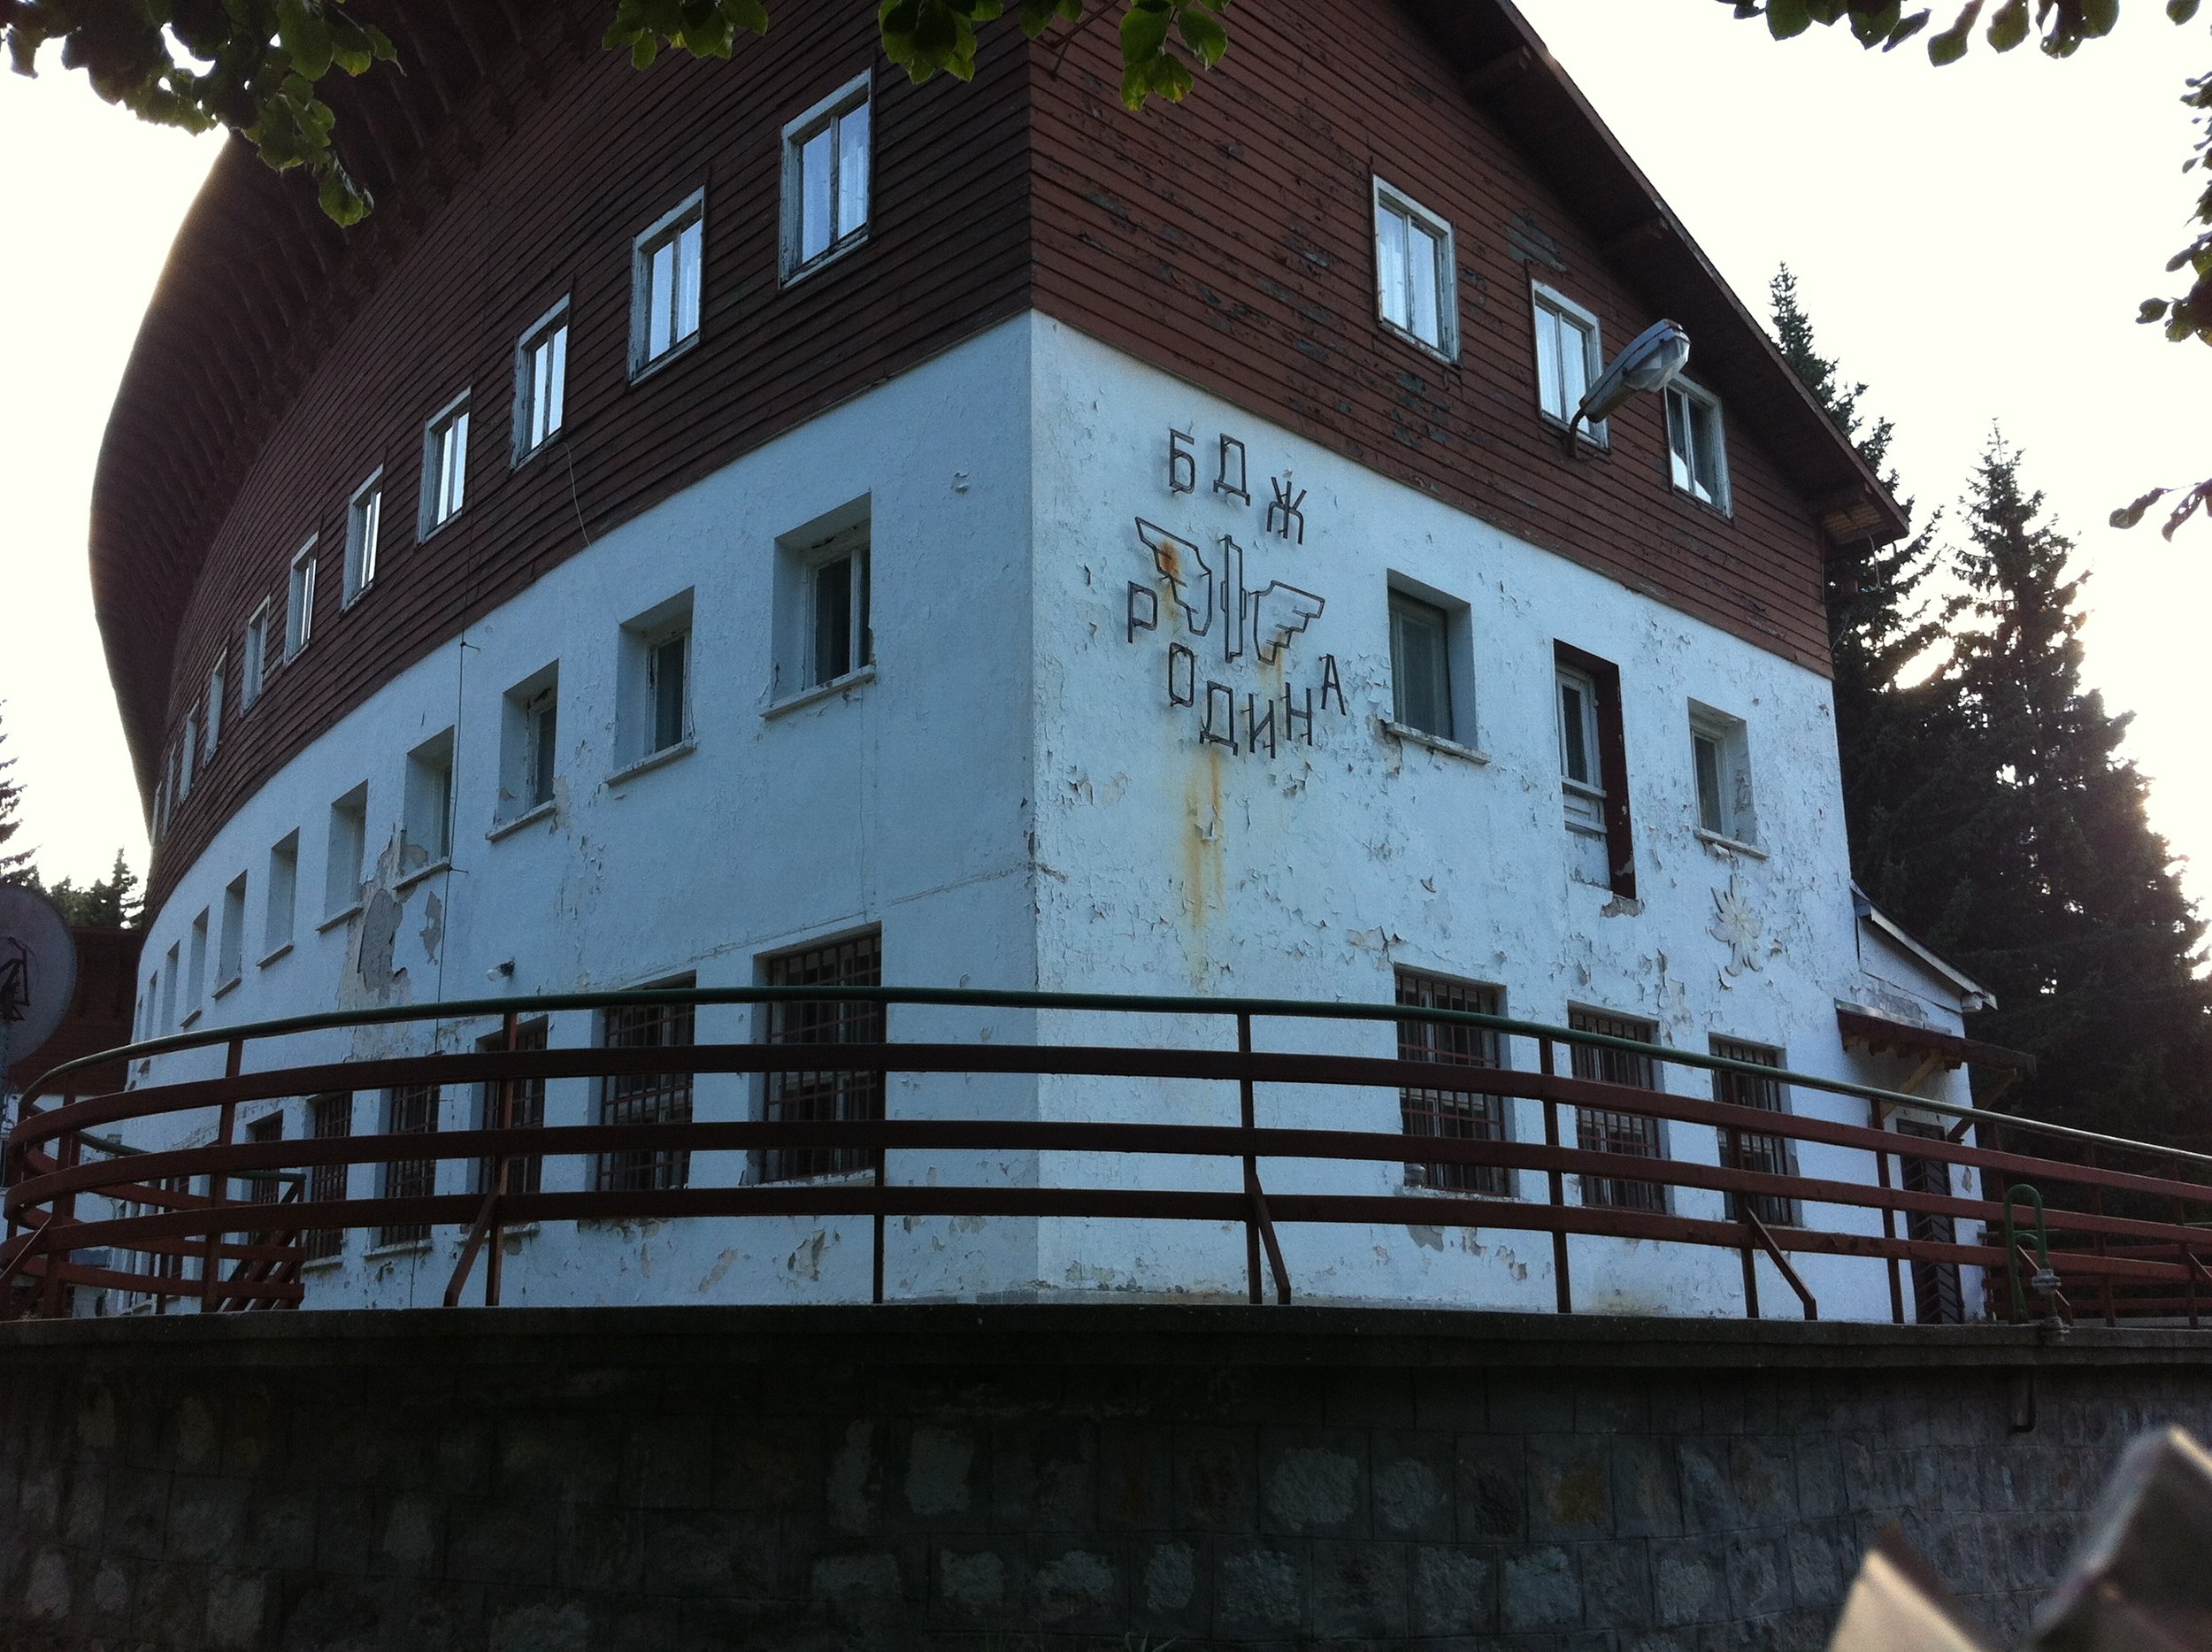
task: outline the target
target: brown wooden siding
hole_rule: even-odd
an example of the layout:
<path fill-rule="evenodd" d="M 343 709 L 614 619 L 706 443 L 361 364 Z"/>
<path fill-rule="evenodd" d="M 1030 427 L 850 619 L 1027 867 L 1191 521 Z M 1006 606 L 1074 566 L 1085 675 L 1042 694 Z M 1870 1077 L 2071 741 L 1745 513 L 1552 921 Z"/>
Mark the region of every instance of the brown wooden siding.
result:
<path fill-rule="evenodd" d="M 1724 518 L 1670 486 L 1659 397 L 1640 397 L 1612 418 L 1609 454 L 1571 460 L 1537 411 L 1531 279 L 1553 286 L 1599 315 L 1609 356 L 1656 318 L 1626 260 L 1610 263 L 1511 137 L 1460 90 L 1464 68 L 1391 0 L 1342 0 L 1324 9 L 1275 3 L 1236 10 L 1231 53 L 1185 104 L 1133 119 L 1119 109 L 1111 40 L 1079 42 L 1059 73 L 1033 75 L 1038 308 L 1381 472 L 1818 672 L 1828 671 L 1821 534 L 1812 513 L 1741 421 L 1726 420 L 1733 514 Z M 1451 365 L 1386 334 L 1376 321 L 1371 185 L 1377 173 L 1454 223 L 1460 280 L 1461 357 Z M 1730 386 L 1701 380 L 1727 410 Z"/>
<path fill-rule="evenodd" d="M 1472 513 L 1817 671 L 1827 669 L 1818 526 L 1804 498 L 1739 419 L 1727 425 L 1734 515 L 1725 519 L 1669 487 L 1658 401 L 1643 397 L 1614 417 L 1610 453 L 1571 460 L 1536 412 L 1529 280 L 1540 277 L 1599 314 L 1612 350 L 1655 316 L 1636 285 L 1633 250 L 1611 260 L 1514 136 L 1459 90 L 1464 65 L 1392 0 L 1348 0 L 1324 19 L 1280 0 L 1237 12 L 1233 54 L 1186 105 L 1122 111 L 1110 31 L 1087 30 L 1064 58 L 993 32 L 977 83 L 912 86 L 879 57 L 872 13 L 845 0 L 780 0 L 776 30 L 724 65 L 672 58 L 641 74 L 574 25 L 598 0 L 570 0 L 481 76 L 454 68 L 457 48 L 425 49 L 408 101 L 379 106 L 383 129 L 413 127 L 423 146 L 367 229 L 341 246 L 242 155 L 200 211 L 261 227 L 234 262 L 260 295 L 204 371 L 135 358 L 104 460 L 97 545 L 157 574 L 139 591 L 111 573 L 101 611 L 144 776 L 175 740 L 219 649 L 230 661 L 221 749 L 172 816 L 150 880 L 156 907 L 223 821 L 288 758 L 387 681 L 599 534 L 820 410 L 1031 306 Z M 777 282 L 780 126 L 868 65 L 876 71 L 875 192 L 868 246 L 787 292 Z M 1455 224 L 1462 357 L 1450 365 L 1385 334 L 1375 320 L 1369 180 L 1377 172 Z M 702 335 L 695 348 L 635 386 L 627 378 L 632 238 L 699 188 L 707 201 Z M 523 330 L 565 294 L 572 327 L 564 439 L 517 470 L 509 465 L 513 348 Z M 239 712 L 243 624 L 262 596 L 272 596 L 272 657 L 280 657 L 288 558 L 311 532 L 320 536 L 315 639 L 300 659 L 272 669 L 261 704 Z M 415 542 L 424 421 L 464 388 L 473 389 L 467 510 L 425 543 Z M 387 492 L 379 581 L 354 608 L 341 610 L 347 500 L 379 465 Z M 150 411 L 187 426 L 173 452 L 146 454 Z M 181 311 L 209 304 L 205 229 Z M 191 338 L 173 315 L 147 335 L 172 350 Z"/>
<path fill-rule="evenodd" d="M 230 660 L 221 743 L 161 840 L 150 886 L 156 908 L 224 820 L 298 750 L 387 681 L 604 531 L 837 402 L 1028 306 L 1025 57 L 1014 39 L 989 55 L 976 84 L 910 85 L 877 51 L 873 14 L 836 0 L 783 0 L 772 34 L 726 65 L 667 58 L 645 74 L 595 46 L 560 58 L 543 96 L 511 65 L 511 131 L 488 91 L 459 114 L 461 131 L 432 160 L 451 178 L 450 191 L 388 268 L 376 270 L 355 311 L 273 423 L 223 515 L 177 630 L 164 751 L 176 740 L 220 649 Z M 781 126 L 868 66 L 877 73 L 873 209 L 868 244 L 786 291 L 778 280 Z M 634 385 L 628 375 L 633 238 L 701 188 L 707 197 L 701 333 L 695 347 Z M 514 347 L 525 330 L 565 294 L 572 306 L 564 438 L 517 470 L 510 466 Z M 310 533 L 320 536 L 313 641 L 295 661 L 272 667 L 260 703 L 240 712 L 243 626 L 263 596 L 272 596 L 271 658 L 280 660 L 289 559 Z M 466 509 L 450 525 L 417 543 L 424 422 L 465 388 L 472 389 Z M 386 491 L 378 580 L 352 608 L 342 608 L 347 506 L 356 486 L 380 465 Z"/>

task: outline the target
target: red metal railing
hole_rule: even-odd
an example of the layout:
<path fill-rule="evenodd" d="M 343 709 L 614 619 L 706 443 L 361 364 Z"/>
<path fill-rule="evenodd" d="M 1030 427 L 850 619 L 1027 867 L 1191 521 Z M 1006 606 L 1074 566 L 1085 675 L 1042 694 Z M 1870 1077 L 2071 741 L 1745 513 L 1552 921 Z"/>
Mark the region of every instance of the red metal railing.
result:
<path fill-rule="evenodd" d="M 1772 1265 L 1809 1319 L 1819 1309 L 1794 1261 L 1812 1255 L 1857 1258 L 1886 1270 L 1892 1318 L 1906 1318 L 1905 1269 L 2008 1268 L 2001 1199 L 1909 1189 L 1892 1160 L 1965 1166 L 1993 1190 L 2029 1182 L 2042 1195 L 2061 1290 L 2045 1290 L 2032 1311 L 2064 1316 L 2093 1295 L 2103 1318 L 2198 1322 L 2212 1303 L 2212 1158 L 1778 1069 L 1495 1016 L 1393 1005 L 912 989 L 804 987 L 676 990 L 458 1003 L 295 1018 L 157 1040 L 61 1067 L 33 1086 L 10 1141 L 0 1295 L 16 1313 L 66 1314 L 73 1289 L 105 1289 L 218 1311 L 299 1306 L 307 1235 L 335 1230 L 444 1227 L 465 1233 L 444 1299 L 457 1303 L 481 1256 L 486 1302 L 501 1300 L 502 1229 L 524 1224 L 774 1217 L 872 1219 L 874 1298 L 885 1296 L 885 1222 L 900 1218 L 1132 1218 L 1242 1225 L 1248 1297 L 1292 1298 L 1279 1231 L 1286 1225 L 1379 1223 L 1548 1233 L 1559 1311 L 1575 1310 L 1571 1235 L 1736 1251 L 1745 1312 L 1759 1315 L 1759 1258 Z M 518 1086 L 562 1080 L 827 1072 L 879 1075 L 1066 1075 L 1126 1080 L 1128 1095 L 1164 1080 L 1236 1087 L 1235 1124 L 902 1118 L 813 1122 L 695 1121 L 507 1126 Z M 1222 1026 L 1221 1047 L 914 1041 L 517 1049 L 516 1018 L 655 1005 L 751 1005 L 773 1001 L 1144 1016 Z M 1432 1092 L 1447 1087 L 1538 1103 L 1541 1141 L 1263 1125 L 1259 1096 L 1275 1085 Z M 237 1141 L 238 1108 L 250 1102 L 424 1087 L 483 1087 L 489 1128 Z M 1255 1024 L 1426 1021 L 1485 1027 L 1534 1064 L 1478 1070 L 1403 1058 L 1257 1049 Z M 1219 1163 L 1230 1173 L 1208 1187 L 945 1185 L 943 1155 L 1077 1154 Z M 1574 1044 L 1630 1052 L 1674 1072 L 1734 1074 L 1867 1110 L 1865 1125 L 1568 1075 L 1559 1050 Z M 1493 1167 L 1542 1196 L 1269 1190 L 1263 1168 L 1294 1161 Z M 476 1051 L 261 1065 L 283 1041 L 401 1023 L 504 1025 L 507 1035 Z M 751 1167 L 719 1185 L 527 1187 L 520 1164 L 627 1155 Z M 305 1198 L 315 1167 L 426 1160 L 481 1168 L 477 1191 L 358 1198 Z M 1563 1109 L 1631 1116 L 1714 1134 L 1712 1162 L 1591 1150 Z M 74 1078 L 94 1064 L 222 1048 L 224 1075 L 79 1096 Z M 1789 1146 L 1764 1162 L 1794 1164 L 1800 1146 L 1864 1169 L 1855 1179 L 1742 1168 L 1751 1137 Z M 763 1183 L 757 1166 L 810 1151 L 870 1166 L 860 1177 Z M 1659 1208 L 1570 1197 L 1582 1180 L 1662 1188 Z M 1886 1125 L 1896 1108 L 1954 1121 L 1949 1131 L 1902 1137 Z M 1726 1195 L 1724 1218 L 1676 1213 L 1676 1189 Z M 211 1139 L 152 1151 L 145 1142 L 190 1127 Z M 2038 1140 L 2038 1155 L 1992 1144 L 1997 1130 Z"/>

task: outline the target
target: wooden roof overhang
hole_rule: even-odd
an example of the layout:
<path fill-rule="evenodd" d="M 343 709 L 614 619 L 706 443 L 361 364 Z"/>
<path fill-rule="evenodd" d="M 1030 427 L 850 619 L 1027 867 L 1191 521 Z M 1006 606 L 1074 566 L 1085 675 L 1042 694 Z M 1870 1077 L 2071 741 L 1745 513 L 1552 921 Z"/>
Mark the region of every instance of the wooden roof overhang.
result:
<path fill-rule="evenodd" d="M 378 72 L 326 87 L 346 162 L 381 204 L 363 227 L 342 232 L 321 217 L 304 180 L 272 173 L 241 140 L 230 141 L 182 224 L 134 345 L 102 442 L 92 501 L 90 557 L 96 609 L 142 799 L 150 808 L 165 739 L 178 626 L 230 501 L 293 392 L 391 257 L 418 233 L 471 156 L 465 137 L 447 138 L 464 104 L 488 84 L 495 113 L 511 119 L 513 90 L 545 82 L 546 52 L 595 50 L 595 0 L 563 0 L 530 17 L 505 0 L 356 0 L 357 14 L 384 27 L 398 45 L 407 73 Z M 1400 0 L 1460 65 L 1464 89 L 1494 116 L 1660 311 L 1691 332 L 1694 370 L 1762 439 L 1836 542 L 1896 538 L 1907 531 L 1903 515 L 1509 0 Z"/>

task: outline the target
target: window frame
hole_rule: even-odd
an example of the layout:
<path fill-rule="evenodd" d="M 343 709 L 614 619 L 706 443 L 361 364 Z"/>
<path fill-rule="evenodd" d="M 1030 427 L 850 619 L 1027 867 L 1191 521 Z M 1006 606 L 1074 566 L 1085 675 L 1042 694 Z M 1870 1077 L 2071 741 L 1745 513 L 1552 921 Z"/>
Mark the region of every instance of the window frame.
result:
<path fill-rule="evenodd" d="M 1450 744 L 1474 743 L 1460 732 L 1459 700 L 1462 690 L 1455 655 L 1455 617 L 1450 610 L 1393 581 L 1387 592 L 1392 699 L 1391 718 L 1393 725 Z M 1409 713 L 1406 665 L 1400 644 L 1405 622 L 1417 617 L 1426 625 L 1433 621 L 1438 681 L 1433 684 L 1445 726 L 1440 728 L 1417 720 Z"/>
<path fill-rule="evenodd" d="M 1709 1035 L 1709 1051 L 1715 1057 L 1777 1068 L 1777 1078 L 1758 1080 L 1743 1074 L 1717 1069 L 1712 1070 L 1713 1098 L 1717 1103 L 1752 1106 L 1784 1116 L 1792 1115 L 1789 1089 L 1778 1074 L 1789 1064 L 1784 1049 L 1717 1033 Z M 1716 1126 L 1718 1161 L 1723 1169 L 1740 1169 L 1794 1178 L 1799 1176 L 1795 1137 L 1741 1133 L 1732 1126 Z M 1755 1214 L 1769 1226 L 1803 1226 L 1802 1202 L 1793 1195 L 1750 1195 Z M 1740 1195 L 1731 1191 L 1724 1195 L 1726 1219 L 1740 1220 Z M 1772 1091 L 1772 1103 L 1745 1099 L 1741 1093 L 1752 1086 L 1764 1086 Z"/>
<path fill-rule="evenodd" d="M 1512 1142 L 1514 1110 L 1507 1097 L 1440 1084 L 1399 1089 L 1402 1132 L 1408 1140 L 1448 1138 L 1440 1126 L 1449 1118 L 1478 1126 L 1450 1133 L 1462 1138 Z M 1396 1024 L 1398 1060 L 1428 1062 L 1464 1071 L 1510 1071 L 1509 1044 L 1504 1035 L 1488 1028 L 1461 1028 L 1424 1020 L 1401 1020 Z M 1461 1009 L 1502 1016 L 1507 1003 L 1503 987 L 1398 965 L 1393 976 L 1396 1003 L 1402 1007 Z M 1406 1185 L 1483 1197 L 1517 1198 L 1517 1173 L 1507 1166 L 1456 1165 L 1409 1161 L 1405 1166 Z M 1447 1041 L 1461 1042 L 1459 1033 L 1471 1049 L 1446 1049 Z M 1437 1003 L 1441 995 L 1469 1002 Z"/>
<path fill-rule="evenodd" d="M 510 468 L 518 468 L 548 449 L 565 430 L 565 382 L 571 320 L 572 298 L 566 295 L 522 333 L 516 344 L 514 422 Z M 536 357 L 539 346 L 549 338 L 557 341 L 552 368 L 554 392 L 548 399 L 548 426 L 543 434 L 532 439 L 536 428 L 538 379 Z"/>
<path fill-rule="evenodd" d="M 598 1124 L 689 1123 L 695 1116 L 697 1098 L 697 1072 L 603 1075 L 594 1107 Z M 697 1043 L 696 1006 L 689 1003 L 662 1003 L 604 1009 L 595 1016 L 595 1043 L 600 1047 L 690 1049 Z M 688 1187 L 692 1152 L 689 1148 L 629 1149 L 597 1155 L 593 1166 L 593 1187 L 603 1191 L 649 1191 Z M 695 987 L 696 975 L 688 973 L 649 984 L 657 990 Z M 632 1036 L 648 1031 L 649 1024 L 656 1035 L 649 1038 Z M 617 1116 L 650 1111 L 651 1118 Z"/>
<path fill-rule="evenodd" d="M 426 542 L 452 525 L 465 510 L 472 387 L 464 389 L 439 408 L 424 424 L 422 448 L 423 458 L 418 528 L 418 542 Z M 445 460 L 449 450 L 458 457 L 449 479 Z M 449 507 L 441 511 L 449 479 L 453 496 Z M 447 435 L 457 430 L 457 438 L 448 449 Z"/>
<path fill-rule="evenodd" d="M 635 384 L 690 351 L 703 333 L 704 246 L 704 213 L 706 192 L 703 187 L 695 190 L 634 238 L 629 379 Z M 671 270 L 675 289 L 669 343 L 657 353 L 649 353 L 653 312 L 652 261 L 664 243 L 675 247 Z M 682 238 L 695 224 L 699 233 L 690 331 L 676 332 L 682 319 Z"/>
<path fill-rule="evenodd" d="M 325 866 L 326 880 L 324 926 L 329 925 L 361 909 L 366 878 L 368 783 L 364 780 L 333 800 L 328 810 Z M 342 881 L 341 848 L 350 840 L 351 878 Z"/>
<path fill-rule="evenodd" d="M 1575 1110 L 1577 1146 L 1584 1151 L 1610 1152 L 1661 1160 L 1672 1158 L 1665 1119 L 1648 1115 L 1578 1106 Z M 1570 1044 L 1570 1072 L 1573 1078 L 1614 1083 L 1664 1094 L 1664 1072 L 1658 1057 L 1593 1047 L 1576 1041 Z M 1672 1210 L 1673 1190 L 1670 1184 L 1600 1177 L 1583 1172 L 1578 1176 L 1580 1201 L 1584 1206 L 1668 1213 Z M 1568 1018 L 1569 1029 L 1633 1039 L 1655 1047 L 1660 1043 L 1658 1022 L 1597 1007 L 1570 1004 Z M 1624 1139 L 1639 1144 L 1633 1148 L 1611 1145 Z M 1629 1069 L 1641 1073 L 1640 1077 L 1619 1076 Z"/>
<path fill-rule="evenodd" d="M 867 243 L 873 224 L 876 119 L 872 103 L 872 71 L 864 70 L 782 127 L 780 140 L 780 285 L 788 288 Z M 805 199 L 805 149 L 809 141 L 825 129 L 832 134 L 829 203 L 832 234 L 820 251 L 809 255 L 804 251 Z M 863 206 L 859 222 L 853 230 L 835 233 L 842 216 L 844 121 L 855 110 L 866 111 L 866 153 L 860 181 Z"/>
<path fill-rule="evenodd" d="M 1693 700 L 1687 711 L 1691 745 L 1691 782 L 1694 829 L 1701 839 L 1729 847 L 1761 851 L 1755 787 L 1748 749 L 1748 727 L 1745 720 Z M 1717 818 L 1709 819 L 1699 756 L 1701 746 L 1709 746 L 1715 753 Z"/>
<path fill-rule="evenodd" d="M 348 500 L 344 587 L 341 611 L 350 609 L 375 583 L 381 549 L 382 505 L 384 501 L 383 468 L 380 466 L 354 488 Z"/>
<path fill-rule="evenodd" d="M 242 871 L 225 886 L 216 946 L 216 972 L 218 978 L 212 995 L 219 998 L 242 980 L 244 960 L 244 936 L 249 892 L 249 874 Z"/>
<path fill-rule="evenodd" d="M 560 666 L 557 659 L 509 688 L 502 697 L 501 770 L 494 814 L 494 831 L 534 817 L 556 803 L 555 783 L 558 775 Z M 540 731 L 549 722 L 552 750 L 546 750 L 549 736 Z"/>
<path fill-rule="evenodd" d="M 318 583 L 319 534 L 311 534 L 293 554 L 288 565 L 287 624 L 284 664 L 293 661 L 311 644 L 314 634 L 314 604 Z"/>
<path fill-rule="evenodd" d="M 1664 462 L 1672 491 L 1726 517 L 1732 517 L 1732 497 L 1728 465 L 1724 413 L 1719 398 L 1688 379 L 1678 375 L 1663 391 L 1663 419 L 1664 425 Z M 1696 409 L 1709 419 L 1715 452 L 1715 486 L 1709 497 L 1701 484 L 1694 485 L 1694 449 L 1686 463 L 1677 446 L 1675 409 L 1678 397 L 1687 406 Z M 1693 426 L 1691 433 L 1694 443 L 1697 434 Z M 1684 480 L 1686 472 L 1693 480 Z"/>
<path fill-rule="evenodd" d="M 273 611 L 273 598 L 265 595 L 250 612 L 242 633 L 240 694 L 242 716 L 257 703 L 265 689 L 268 667 L 267 644 L 269 622 Z"/>
<path fill-rule="evenodd" d="M 1562 430 L 1567 429 L 1583 397 L 1578 396 L 1562 411 L 1555 412 L 1544 403 L 1544 344 L 1542 318 L 1548 311 L 1561 326 L 1571 326 L 1582 336 L 1584 346 L 1583 396 L 1604 370 L 1601 324 L 1595 313 L 1547 282 L 1531 281 L 1532 340 L 1537 368 L 1537 405 L 1540 418 Z M 1599 420 L 1574 426 L 1578 437 L 1601 449 L 1609 448 L 1609 433 L 1606 421 Z"/>
<path fill-rule="evenodd" d="M 223 710 L 227 681 L 227 646 L 218 650 L 209 673 L 205 703 L 207 708 L 204 727 L 204 768 L 211 764 L 219 745 L 223 725 Z"/>
<path fill-rule="evenodd" d="M 1377 174 L 1371 176 L 1371 251 L 1374 262 L 1376 318 L 1385 332 L 1448 364 L 1456 364 L 1460 358 L 1461 337 L 1458 311 L 1455 234 L 1450 220 Z M 1409 242 L 1408 255 L 1407 320 L 1402 323 L 1390 315 L 1383 219 L 1386 210 L 1425 230 L 1437 242 L 1436 293 L 1438 340 L 1432 342 L 1420 336 L 1416 321 Z"/>
<path fill-rule="evenodd" d="M 1555 639 L 1554 711 L 1558 740 L 1562 792 L 1568 830 L 1590 836 L 1603 836 L 1606 847 L 1607 887 L 1619 898 L 1636 899 L 1633 828 L 1620 673 L 1617 664 Z M 1563 688 L 1571 683 L 1586 694 L 1584 732 L 1586 745 L 1594 721 L 1597 782 L 1576 781 L 1570 773 Z"/>
<path fill-rule="evenodd" d="M 801 563 L 801 591 L 804 611 L 802 642 L 803 651 L 802 694 L 831 688 L 872 668 L 874 664 L 872 616 L 872 548 L 871 527 L 864 522 L 841 531 L 829 542 L 803 555 Z M 826 673 L 819 656 L 822 638 L 821 576 L 833 564 L 841 561 L 850 564 L 846 588 L 845 670 Z"/>
<path fill-rule="evenodd" d="M 416 1135 L 434 1136 L 442 1131 L 444 1098 L 442 1087 L 433 1081 L 386 1088 L 381 1096 L 384 1134 L 396 1137 Z M 434 1196 L 440 1160 L 434 1149 L 427 1155 L 383 1160 L 378 1163 L 378 1194 L 383 1200 Z M 373 1250 L 428 1243 L 432 1226 L 426 1223 L 380 1224 Z"/>
<path fill-rule="evenodd" d="M 267 966 L 292 947 L 296 931 L 299 832 L 296 827 L 270 847 L 265 894 L 264 932 L 260 966 Z"/>
<path fill-rule="evenodd" d="M 818 1071 L 763 1074 L 758 1116 L 766 1122 L 879 1121 L 887 1116 L 888 1088 L 884 1073 L 826 1068 Z M 883 976 L 883 932 L 872 925 L 762 955 L 756 961 L 757 978 L 766 987 L 833 987 L 881 986 Z M 880 1003 L 784 1000 L 761 1004 L 758 1013 L 759 1042 L 826 1045 L 887 1041 L 887 1008 Z M 879 1149 L 811 1148 L 760 1152 L 755 1157 L 756 1176 L 761 1183 L 789 1183 L 850 1178 L 880 1172 L 884 1155 Z M 814 960 L 827 960 L 835 974 L 793 980 L 788 972 L 805 969 Z M 794 1026 L 794 1017 L 828 1010 L 828 1020 L 805 1019 Z M 808 1036 L 826 1029 L 828 1037 Z"/>
<path fill-rule="evenodd" d="M 406 786 L 403 800 L 401 882 L 425 876 L 451 864 L 454 848 L 457 768 L 457 732 L 450 726 L 410 749 L 406 760 Z M 420 864 L 409 864 L 417 849 L 425 857 Z M 427 839 L 418 833 L 423 826 L 431 829 Z"/>
<path fill-rule="evenodd" d="M 695 690 L 697 669 L 695 588 L 684 589 L 620 626 L 618 675 L 616 779 L 658 764 L 695 748 Z M 662 650 L 680 635 L 684 641 L 684 680 L 681 690 L 680 725 L 675 740 L 659 742 Z"/>
<path fill-rule="evenodd" d="M 303 1135 L 312 1141 L 342 1140 L 351 1136 L 354 1098 L 352 1092 L 328 1092 L 306 1098 Z M 316 1203 L 345 1201 L 349 1195 L 349 1163 L 313 1164 L 307 1170 L 306 1198 Z M 303 1231 L 301 1237 L 306 1264 L 335 1261 L 344 1254 L 347 1229 L 341 1227 Z"/>

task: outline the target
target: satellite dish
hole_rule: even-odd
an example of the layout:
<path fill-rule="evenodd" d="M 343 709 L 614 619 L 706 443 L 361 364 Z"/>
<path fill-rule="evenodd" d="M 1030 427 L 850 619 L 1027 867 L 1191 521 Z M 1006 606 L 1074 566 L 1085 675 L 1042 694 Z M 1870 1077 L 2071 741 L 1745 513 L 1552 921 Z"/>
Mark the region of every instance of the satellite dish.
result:
<path fill-rule="evenodd" d="M 61 914 L 44 895 L 26 887 L 0 887 L 0 1086 L 8 1069 L 39 1049 L 61 1024 L 73 998 L 76 974 L 76 948 Z"/>
<path fill-rule="evenodd" d="M 1586 419 L 1594 426 L 1636 394 L 1662 390 L 1687 365 L 1691 346 L 1688 333 L 1677 323 L 1663 319 L 1641 333 L 1620 352 L 1588 390 L 1569 424 L 1570 442 L 1575 427 Z"/>

